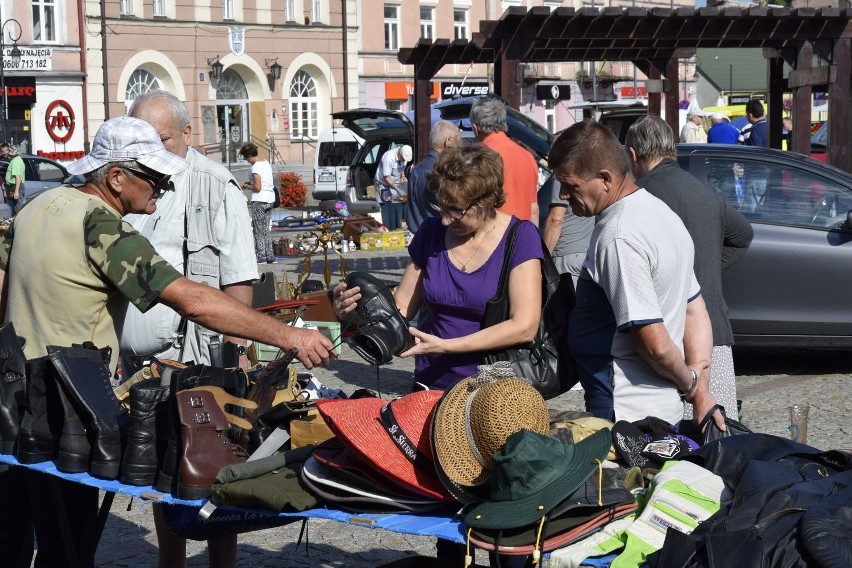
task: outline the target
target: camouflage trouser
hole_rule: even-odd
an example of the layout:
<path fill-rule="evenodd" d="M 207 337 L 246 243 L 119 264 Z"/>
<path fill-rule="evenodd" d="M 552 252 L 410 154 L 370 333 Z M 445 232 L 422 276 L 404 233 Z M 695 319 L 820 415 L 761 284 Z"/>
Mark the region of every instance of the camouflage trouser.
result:
<path fill-rule="evenodd" d="M 270 234 L 270 227 L 271 215 L 273 208 L 273 203 L 256 202 L 251 202 L 251 210 L 256 256 L 258 262 L 274 261 L 275 257 L 273 253 L 272 240 Z"/>

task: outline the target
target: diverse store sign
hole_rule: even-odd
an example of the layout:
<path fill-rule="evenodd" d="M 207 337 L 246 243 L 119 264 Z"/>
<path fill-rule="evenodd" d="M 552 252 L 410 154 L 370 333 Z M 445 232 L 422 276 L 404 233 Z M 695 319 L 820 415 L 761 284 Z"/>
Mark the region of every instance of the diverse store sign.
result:
<path fill-rule="evenodd" d="M 455 97 L 463 97 L 487 95 L 490 91 L 487 83 L 459 82 L 441 82 L 441 95 L 442 99 L 449 99 Z"/>
<path fill-rule="evenodd" d="M 74 132 L 75 126 L 75 114 L 70 104 L 63 100 L 54 100 L 47 108 L 45 115 L 45 126 L 48 134 L 53 141 L 59 143 L 64 143 L 69 141 Z"/>
<path fill-rule="evenodd" d="M 41 47 L 37 48 L 22 46 L 18 46 L 22 55 L 20 61 L 14 61 L 11 56 L 11 46 L 5 46 L 2 61 L 4 71 L 52 71 L 52 48 Z"/>

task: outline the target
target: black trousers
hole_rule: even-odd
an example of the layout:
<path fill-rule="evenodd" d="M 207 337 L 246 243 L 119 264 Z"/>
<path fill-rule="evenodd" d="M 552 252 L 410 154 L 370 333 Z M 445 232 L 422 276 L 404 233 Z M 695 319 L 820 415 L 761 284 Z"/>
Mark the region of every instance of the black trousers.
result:
<path fill-rule="evenodd" d="M 98 509 L 98 488 L 59 479 L 60 495 L 70 522 L 71 536 L 77 554 L 77 566 L 72 566 L 68 561 L 62 538 L 57 508 L 59 504 L 54 499 L 50 484 L 50 475 L 34 471 L 26 471 L 25 476 L 38 548 L 35 561 L 35 568 L 89 568 L 94 566 L 93 538 Z"/>
<path fill-rule="evenodd" d="M 34 550 L 33 531 L 33 523 L 31 513 L 31 507 L 25 481 L 25 468 L 2 466 L 6 469 L 0 473 L 0 564 L 14 568 L 30 568 Z"/>

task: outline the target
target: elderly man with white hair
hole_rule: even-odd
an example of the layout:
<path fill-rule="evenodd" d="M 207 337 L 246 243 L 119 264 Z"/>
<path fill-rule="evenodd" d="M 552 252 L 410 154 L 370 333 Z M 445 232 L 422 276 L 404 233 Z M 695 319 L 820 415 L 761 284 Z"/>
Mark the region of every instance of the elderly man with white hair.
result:
<path fill-rule="evenodd" d="M 709 143 L 732 144 L 738 144 L 740 133 L 738 129 L 732 125 L 724 114 L 716 112 L 711 115 L 711 120 L 713 125 L 709 130 L 707 134 L 707 140 Z"/>
<path fill-rule="evenodd" d="M 691 110 L 687 115 L 687 120 L 680 133 L 680 143 L 707 143 L 707 137 L 703 127 L 703 120 L 705 113 L 700 110 Z"/>

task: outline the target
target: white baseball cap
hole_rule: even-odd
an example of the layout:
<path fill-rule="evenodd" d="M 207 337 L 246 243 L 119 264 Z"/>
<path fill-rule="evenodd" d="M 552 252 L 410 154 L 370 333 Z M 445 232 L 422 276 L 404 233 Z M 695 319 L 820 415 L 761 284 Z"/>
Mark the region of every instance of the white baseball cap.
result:
<path fill-rule="evenodd" d="M 160 174 L 176 175 L 187 167 L 187 161 L 165 149 L 156 130 L 148 122 L 128 116 L 121 116 L 107 121 L 99 128 L 93 141 L 90 153 L 70 164 L 66 169 L 73 175 L 81 175 L 94 171 L 111 162 L 134 161 Z"/>
<path fill-rule="evenodd" d="M 400 155 L 404 161 L 408 162 L 412 160 L 413 154 L 412 148 L 408 145 L 404 145 L 399 149 Z"/>

